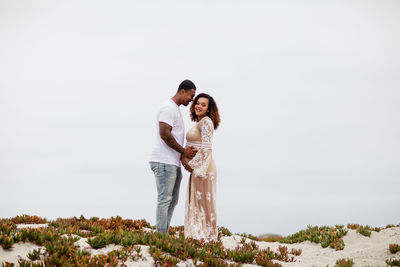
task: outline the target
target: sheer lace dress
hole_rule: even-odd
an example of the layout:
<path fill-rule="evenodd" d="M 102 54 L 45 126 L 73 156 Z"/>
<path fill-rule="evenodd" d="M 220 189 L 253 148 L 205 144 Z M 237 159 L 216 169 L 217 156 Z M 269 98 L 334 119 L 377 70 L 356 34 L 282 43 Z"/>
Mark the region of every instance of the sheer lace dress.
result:
<path fill-rule="evenodd" d="M 188 186 L 186 202 L 185 225 L 185 236 L 200 240 L 201 239 L 208 241 L 217 240 L 218 233 L 216 219 L 216 203 L 215 199 L 216 195 L 216 167 L 212 155 L 212 140 L 214 128 L 212 121 L 209 117 L 204 117 L 186 134 L 187 146 L 193 146 L 199 149 L 193 159 L 188 163 L 193 170 L 191 174 Z"/>

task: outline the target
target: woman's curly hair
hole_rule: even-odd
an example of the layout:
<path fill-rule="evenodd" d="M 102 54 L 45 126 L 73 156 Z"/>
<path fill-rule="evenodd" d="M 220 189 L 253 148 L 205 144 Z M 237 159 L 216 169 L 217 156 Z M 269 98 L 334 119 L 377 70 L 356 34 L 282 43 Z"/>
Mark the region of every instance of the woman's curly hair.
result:
<path fill-rule="evenodd" d="M 220 116 L 218 110 L 218 108 L 214 99 L 209 95 L 205 93 L 199 93 L 194 99 L 191 105 L 190 110 L 190 114 L 192 121 L 196 122 L 198 121 L 198 117 L 195 112 L 195 106 L 197 103 L 199 98 L 204 97 L 202 98 L 207 98 L 209 101 L 206 116 L 210 117 L 214 125 L 214 129 L 217 129 L 220 123 Z"/>

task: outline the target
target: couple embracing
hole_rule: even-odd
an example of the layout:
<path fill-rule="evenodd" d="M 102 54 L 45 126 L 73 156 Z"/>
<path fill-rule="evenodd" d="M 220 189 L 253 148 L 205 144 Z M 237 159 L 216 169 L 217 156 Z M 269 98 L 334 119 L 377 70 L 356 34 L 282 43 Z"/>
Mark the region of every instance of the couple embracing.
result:
<path fill-rule="evenodd" d="M 216 167 L 212 155 L 212 143 L 213 131 L 218 127 L 220 120 L 217 106 L 214 100 L 210 95 L 202 93 L 195 97 L 196 89 L 194 83 L 189 80 L 184 80 L 179 86 L 175 95 L 163 103 L 158 112 L 156 127 L 157 134 L 155 147 L 150 158 L 150 166 L 155 175 L 157 190 L 156 229 L 160 232 L 167 233 L 174 209 L 178 202 L 180 185 L 182 178 L 181 164 L 191 173 L 187 191 L 185 213 L 184 231 L 186 238 L 190 237 L 195 239 L 208 241 L 217 240 L 218 234 L 216 219 Z M 186 133 L 186 144 L 184 147 L 185 139 L 185 131 L 183 119 L 180 110 L 180 105 L 188 106 L 191 101 L 190 114 L 192 120 L 197 124 Z"/>

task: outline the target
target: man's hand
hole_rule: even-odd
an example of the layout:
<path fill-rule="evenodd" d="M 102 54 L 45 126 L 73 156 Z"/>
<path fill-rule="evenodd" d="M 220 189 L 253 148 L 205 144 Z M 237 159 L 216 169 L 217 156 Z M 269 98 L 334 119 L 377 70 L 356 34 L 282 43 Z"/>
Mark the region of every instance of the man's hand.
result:
<path fill-rule="evenodd" d="M 189 158 L 187 159 L 192 159 L 196 154 L 198 150 L 198 149 L 189 146 L 185 148 L 183 154 L 182 152 L 182 157 Z"/>
<path fill-rule="evenodd" d="M 173 127 L 164 122 L 159 122 L 159 133 L 162 140 L 170 147 L 176 151 L 180 153 L 185 157 L 186 157 L 190 160 L 191 159 L 196 155 L 197 151 L 197 149 L 193 147 L 188 147 L 184 148 L 180 145 L 177 142 L 173 136 L 171 132 Z"/>
<path fill-rule="evenodd" d="M 159 122 L 159 133 L 162 140 L 170 147 L 176 151 L 182 154 L 184 153 L 185 149 L 176 141 L 171 132 L 172 130 L 172 126 L 164 122 Z"/>
<path fill-rule="evenodd" d="M 187 171 L 192 172 L 193 172 L 193 170 L 189 165 L 188 163 L 190 160 L 182 155 L 181 158 L 181 160 L 182 164 Z"/>

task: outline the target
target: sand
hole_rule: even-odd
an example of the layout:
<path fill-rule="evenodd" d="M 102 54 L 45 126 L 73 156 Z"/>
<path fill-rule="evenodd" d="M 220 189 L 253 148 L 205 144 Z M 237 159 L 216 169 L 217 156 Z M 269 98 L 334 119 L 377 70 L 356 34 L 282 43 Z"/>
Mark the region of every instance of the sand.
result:
<path fill-rule="evenodd" d="M 372 232 L 370 237 L 366 237 L 361 235 L 354 230 L 349 230 L 347 234 L 343 239 L 345 246 L 344 250 L 337 251 L 330 248 L 322 248 L 320 244 L 317 244 L 307 241 L 297 244 L 282 244 L 275 242 L 266 242 L 262 241 L 256 242 L 260 249 L 264 249 L 268 247 L 276 251 L 280 245 L 288 246 L 289 251 L 293 248 L 302 250 L 302 254 L 294 257 L 296 261 L 287 263 L 278 261 L 283 266 L 297 267 L 298 266 L 334 266 L 337 259 L 350 258 L 355 262 L 354 266 L 386 266 L 385 259 L 400 259 L 400 251 L 395 254 L 391 254 L 389 250 L 389 244 L 400 244 L 400 227 L 394 227 L 392 228 L 384 229 L 379 232 Z M 13 245 L 11 249 L 5 250 L 0 246 L 0 264 L 6 261 L 18 264 L 18 258 L 29 259 L 25 256 L 33 250 L 41 248 L 44 252 L 45 248 L 33 244 L 28 242 L 24 243 L 20 242 Z M 113 250 L 122 248 L 122 246 L 112 244 L 100 249 L 93 249 L 87 242 L 87 238 L 81 238 L 74 243 L 81 248 L 89 251 L 92 255 L 105 254 Z M 130 259 L 124 263 L 128 266 L 153 266 L 154 261 L 150 254 L 148 246 L 140 245 L 141 249 L 142 258 L 136 261 Z M 235 235 L 222 237 L 221 239 L 225 248 L 234 248 L 241 245 L 240 242 L 243 236 Z M 29 228 L 47 227 L 47 224 L 18 224 L 17 228 Z M 178 266 L 189 266 L 193 265 L 191 260 L 179 263 Z M 245 264 L 242 266 L 258 266 L 254 264 Z M 246 242 L 251 242 L 252 240 L 246 238 Z"/>
<path fill-rule="evenodd" d="M 393 227 L 376 232 L 372 232 L 370 237 L 366 237 L 356 232 L 356 230 L 349 230 L 347 235 L 342 238 L 346 247 L 342 250 L 336 251 L 335 249 L 327 248 L 322 248 L 321 245 L 307 241 L 297 244 L 283 244 L 275 242 L 255 242 L 262 249 L 269 247 L 273 250 L 276 251 L 280 245 L 288 246 L 289 251 L 293 248 L 298 249 L 302 249 L 302 254 L 295 257 L 295 262 L 286 263 L 284 262 L 278 262 L 284 266 L 296 267 L 301 266 L 334 266 L 337 259 L 350 258 L 356 263 L 352 266 L 386 266 L 385 260 L 391 258 L 396 259 L 400 259 L 400 251 L 395 254 L 391 254 L 389 250 L 389 244 L 400 244 L 400 227 Z M 224 247 L 234 249 L 240 242 L 242 236 L 233 236 L 229 237 L 221 237 Z M 254 265 L 246 264 L 245 266 L 256 266 Z M 246 239 L 246 243 L 252 240 Z"/>

